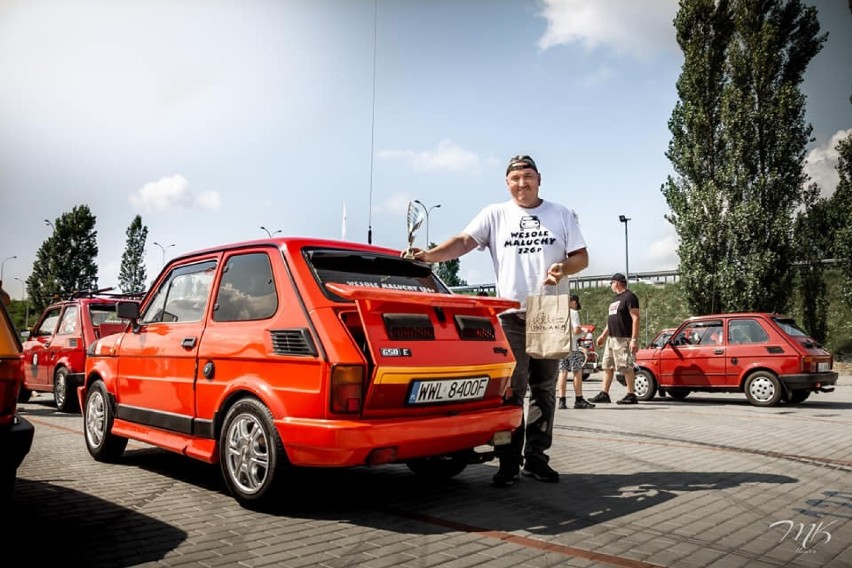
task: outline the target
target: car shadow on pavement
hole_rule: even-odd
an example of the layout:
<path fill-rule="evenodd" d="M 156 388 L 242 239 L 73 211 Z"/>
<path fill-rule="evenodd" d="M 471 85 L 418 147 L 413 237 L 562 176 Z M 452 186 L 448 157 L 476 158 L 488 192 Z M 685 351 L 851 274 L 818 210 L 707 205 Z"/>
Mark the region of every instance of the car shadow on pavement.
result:
<path fill-rule="evenodd" d="M 6 558 L 17 558 L 20 565 L 108 567 L 123 567 L 158 561 L 186 540 L 187 533 L 168 524 L 133 510 L 68 487 L 62 487 L 54 483 L 17 478 L 10 514 L 4 511 L 4 517 L 12 521 L 4 531 L 3 540 L 14 544 L 5 552 L 16 551 Z M 133 534 L 145 534 L 145 545 L 141 547 L 139 539 L 127 538 Z"/>

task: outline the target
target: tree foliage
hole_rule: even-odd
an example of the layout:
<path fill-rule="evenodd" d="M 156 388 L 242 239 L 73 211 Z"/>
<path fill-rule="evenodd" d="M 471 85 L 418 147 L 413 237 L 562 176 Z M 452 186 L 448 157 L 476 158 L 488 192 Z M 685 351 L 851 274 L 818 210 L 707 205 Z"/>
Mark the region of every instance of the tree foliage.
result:
<path fill-rule="evenodd" d="M 852 224 L 850 220 L 852 216 L 852 129 L 848 135 L 837 145 L 838 157 L 837 171 L 839 175 L 839 180 L 836 191 L 831 198 L 829 206 L 832 216 L 829 226 L 834 228 L 833 256 L 837 260 L 841 277 L 842 296 L 847 306 L 852 308 Z"/>
<path fill-rule="evenodd" d="M 804 120 L 805 98 L 799 88 L 809 61 L 821 50 L 827 35 L 820 35 L 816 11 L 797 0 L 681 0 L 675 26 L 685 60 L 677 85 L 679 99 L 668 125 L 673 136 L 667 153 L 676 174 L 661 187 L 672 212 L 667 217 L 680 237 L 681 278 L 690 309 L 696 314 L 729 311 L 785 311 L 789 306 L 797 249 L 794 245 L 795 211 L 810 204 L 803 163 L 812 128 Z"/>
<path fill-rule="evenodd" d="M 458 286 L 466 286 L 467 282 L 459 276 L 460 266 L 460 259 L 457 258 L 449 261 L 438 263 L 437 269 L 435 271 L 441 280 L 449 287 Z M 434 243 L 430 243 L 429 249 L 437 245 Z"/>
<path fill-rule="evenodd" d="M 31 275 L 27 278 L 27 290 L 32 302 L 31 309 L 37 313 L 41 311 L 56 298 L 66 296 L 77 291 L 93 289 L 97 286 L 97 276 L 98 270 L 95 259 L 98 255 L 96 223 L 96 218 L 86 205 L 79 205 L 57 218 L 53 224 L 54 232 L 42 245 L 37 252 Z"/>
<path fill-rule="evenodd" d="M 146 281 L 147 277 L 145 265 L 143 259 L 148 232 L 147 226 L 143 225 L 141 216 L 137 214 L 126 231 L 127 240 L 122 259 L 119 276 L 119 288 L 124 293 L 134 293 L 143 292 L 146 288 Z"/>

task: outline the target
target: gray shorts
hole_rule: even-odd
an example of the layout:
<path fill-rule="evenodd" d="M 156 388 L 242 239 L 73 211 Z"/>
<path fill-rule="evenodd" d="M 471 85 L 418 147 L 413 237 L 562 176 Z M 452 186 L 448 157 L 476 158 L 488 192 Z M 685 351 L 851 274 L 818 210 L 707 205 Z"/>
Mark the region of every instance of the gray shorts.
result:
<path fill-rule="evenodd" d="M 582 351 L 577 350 L 571 352 L 559 362 L 559 369 L 563 371 L 577 371 L 582 370 L 584 364 L 585 356 Z"/>
<path fill-rule="evenodd" d="M 630 349 L 630 338 L 607 337 L 606 343 L 602 361 L 602 370 L 610 369 L 614 368 L 620 371 L 627 369 L 632 369 L 634 364 L 634 359 L 632 351 Z"/>

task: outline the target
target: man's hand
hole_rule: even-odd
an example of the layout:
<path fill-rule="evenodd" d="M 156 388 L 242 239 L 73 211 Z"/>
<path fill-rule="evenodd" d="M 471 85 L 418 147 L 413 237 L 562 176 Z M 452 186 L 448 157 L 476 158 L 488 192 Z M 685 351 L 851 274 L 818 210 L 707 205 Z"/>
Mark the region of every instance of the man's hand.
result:
<path fill-rule="evenodd" d="M 545 285 L 557 285 L 558 283 L 566 274 L 562 263 L 554 263 L 549 267 L 547 275 L 544 282 Z"/>

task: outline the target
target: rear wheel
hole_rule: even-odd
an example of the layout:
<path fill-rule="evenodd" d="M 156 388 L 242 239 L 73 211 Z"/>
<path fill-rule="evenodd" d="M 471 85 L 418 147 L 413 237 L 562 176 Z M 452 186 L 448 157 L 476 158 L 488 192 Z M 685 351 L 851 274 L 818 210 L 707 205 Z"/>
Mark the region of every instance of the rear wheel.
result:
<path fill-rule="evenodd" d="M 33 391 L 22 386 L 21 386 L 18 397 L 18 402 L 22 403 L 26 403 L 30 400 Z"/>
<path fill-rule="evenodd" d="M 54 398 L 57 409 L 62 412 L 76 412 L 78 408 L 76 399 L 68 384 L 68 369 L 64 367 L 60 367 L 55 371 L 54 382 Z"/>
<path fill-rule="evenodd" d="M 669 388 L 666 392 L 673 398 L 677 400 L 683 400 L 689 395 L 690 391 L 689 389 L 681 388 Z"/>
<path fill-rule="evenodd" d="M 234 497 L 242 506 L 252 509 L 262 508 L 270 504 L 281 489 L 284 472 L 289 465 L 282 441 L 274 424 L 271 412 L 259 400 L 252 398 L 244 398 L 233 405 L 226 414 L 219 442 L 219 454 L 221 470 L 226 484 Z"/>
<path fill-rule="evenodd" d="M 774 374 L 766 371 L 757 371 L 748 377 L 745 384 L 745 394 L 748 401 L 753 405 L 763 407 L 769 407 L 777 405 L 780 400 L 782 395 L 782 391 L 780 383 Z"/>
<path fill-rule="evenodd" d="M 652 400 L 656 394 L 657 390 L 657 383 L 653 376 L 646 369 L 636 370 L 634 382 L 634 391 L 638 399 L 643 401 Z"/>
<path fill-rule="evenodd" d="M 95 460 L 103 462 L 115 462 L 120 458 L 126 447 L 128 442 L 127 438 L 116 436 L 111 433 L 115 416 L 103 381 L 97 379 L 89 388 L 86 399 L 84 417 L 84 431 L 87 448 L 89 452 Z"/>
<path fill-rule="evenodd" d="M 807 389 L 796 389 L 791 392 L 787 400 L 788 403 L 793 404 L 799 404 L 805 401 L 810 395 L 811 391 Z"/>
<path fill-rule="evenodd" d="M 466 451 L 453 454 L 427 457 L 410 460 L 406 462 L 407 467 L 415 474 L 421 476 L 433 479 L 449 479 L 461 473 L 468 466 L 470 453 Z"/>

